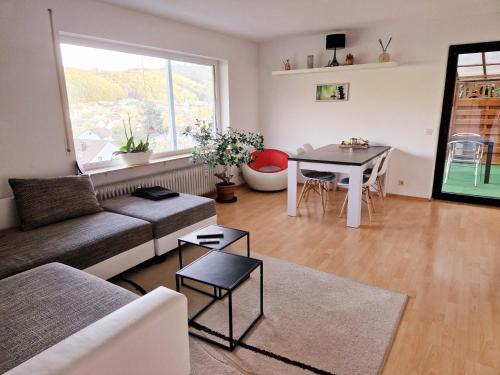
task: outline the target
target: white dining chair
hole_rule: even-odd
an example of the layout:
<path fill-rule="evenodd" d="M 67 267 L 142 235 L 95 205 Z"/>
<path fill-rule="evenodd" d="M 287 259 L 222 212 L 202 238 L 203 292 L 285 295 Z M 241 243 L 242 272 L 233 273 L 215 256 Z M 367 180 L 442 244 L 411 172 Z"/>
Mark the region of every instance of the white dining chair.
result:
<path fill-rule="evenodd" d="M 309 152 L 314 150 L 314 147 L 310 144 L 303 144 L 302 148 L 303 148 L 305 152 Z"/>
<path fill-rule="evenodd" d="M 391 147 L 387 152 L 382 155 L 382 159 L 380 163 L 379 170 L 377 175 L 376 180 L 372 187 L 378 194 L 380 201 L 384 199 L 386 195 L 385 184 L 386 179 L 385 176 L 387 172 L 393 152 L 394 152 L 395 148 Z M 372 171 L 372 167 L 365 170 L 364 174 L 369 177 Z"/>
<path fill-rule="evenodd" d="M 370 222 L 372 219 L 372 215 L 375 211 L 375 209 L 371 195 L 370 188 L 376 181 L 380 165 L 383 159 L 383 155 L 376 159 L 370 175 L 369 176 L 365 175 L 363 176 L 362 193 L 366 196 L 363 200 L 367 205 Z M 338 182 L 339 187 L 349 188 L 349 177 L 347 177 Z M 348 191 L 343 203 L 340 212 L 339 217 L 342 217 L 348 202 Z"/>
<path fill-rule="evenodd" d="M 302 201 L 302 200 L 307 201 L 308 198 L 311 191 L 316 193 L 320 196 L 322 204 L 323 212 L 327 211 L 326 210 L 326 205 L 328 201 L 328 197 L 329 187 L 330 183 L 334 181 L 336 177 L 335 173 L 305 169 L 300 169 L 300 174 L 304 180 L 304 182 L 297 204 L 297 209 Z M 304 148 L 297 149 L 297 154 L 299 155 L 305 152 Z"/>
<path fill-rule="evenodd" d="M 307 143 L 297 150 L 303 150 L 303 152 L 310 152 L 315 150 L 315 149 L 311 144 Z M 329 190 L 336 190 L 336 186 L 335 181 L 336 183 L 336 176 L 333 180 L 327 184 L 327 186 Z"/>

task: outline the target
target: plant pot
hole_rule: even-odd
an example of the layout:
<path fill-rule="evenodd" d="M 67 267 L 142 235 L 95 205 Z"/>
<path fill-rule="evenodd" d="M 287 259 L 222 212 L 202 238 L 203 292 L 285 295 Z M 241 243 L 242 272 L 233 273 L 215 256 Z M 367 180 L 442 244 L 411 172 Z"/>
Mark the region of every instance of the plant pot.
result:
<path fill-rule="evenodd" d="M 149 150 L 145 152 L 129 153 L 125 153 L 121 154 L 122 158 L 122 159 L 126 164 L 130 166 L 134 166 L 148 164 L 152 154 L 152 150 Z"/>
<path fill-rule="evenodd" d="M 217 183 L 216 185 L 217 193 L 217 197 L 216 201 L 220 203 L 231 203 L 236 201 L 238 199 L 234 195 L 235 188 L 235 184 L 233 183 L 226 184 L 224 183 Z"/>

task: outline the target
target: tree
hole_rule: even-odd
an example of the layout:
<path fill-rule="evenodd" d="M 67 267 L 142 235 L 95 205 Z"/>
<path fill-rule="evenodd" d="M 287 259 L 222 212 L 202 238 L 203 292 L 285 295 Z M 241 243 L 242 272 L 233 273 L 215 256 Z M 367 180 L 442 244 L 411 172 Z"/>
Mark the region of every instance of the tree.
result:
<path fill-rule="evenodd" d="M 147 134 L 168 134 L 168 128 L 163 128 L 163 114 L 161 110 L 158 105 L 151 101 L 145 101 L 143 106 L 142 117 L 142 121 L 145 125 Z"/>

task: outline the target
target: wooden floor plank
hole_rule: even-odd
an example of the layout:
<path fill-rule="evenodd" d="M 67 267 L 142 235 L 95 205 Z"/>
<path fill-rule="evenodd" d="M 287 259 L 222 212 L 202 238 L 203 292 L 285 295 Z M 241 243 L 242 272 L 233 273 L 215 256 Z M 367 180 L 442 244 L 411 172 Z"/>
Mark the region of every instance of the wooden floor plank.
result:
<path fill-rule="evenodd" d="M 376 212 L 370 224 L 365 205 L 362 212 L 362 225 L 360 229 L 345 228 L 345 219 L 338 216 L 344 193 L 340 191 L 332 193 L 326 211 L 323 215 L 320 199 L 312 195 L 299 209 L 300 216 L 293 218 L 287 216 L 286 192 L 270 193 L 259 193 L 240 186 L 237 190 L 238 200 L 235 204 L 218 204 L 217 209 L 219 223 L 251 231 L 251 247 L 257 252 L 407 294 L 410 298 L 392 349 L 384 370 L 383 375 L 420 374 L 500 374 L 500 209 L 437 201 L 430 201 L 391 196 L 382 203 L 375 198 Z M 246 244 L 241 241 L 235 245 L 243 250 Z"/>

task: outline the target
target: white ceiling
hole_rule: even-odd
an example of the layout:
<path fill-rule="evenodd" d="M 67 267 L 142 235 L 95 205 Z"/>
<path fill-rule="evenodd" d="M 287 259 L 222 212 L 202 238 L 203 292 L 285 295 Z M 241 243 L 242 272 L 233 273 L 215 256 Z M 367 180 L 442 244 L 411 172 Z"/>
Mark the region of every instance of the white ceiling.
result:
<path fill-rule="evenodd" d="M 323 32 L 365 26 L 378 22 L 419 17 L 423 19 L 500 12 L 500 0 L 100 0 L 108 3 L 159 16 L 164 17 L 257 41 L 262 41 L 287 35 Z"/>

